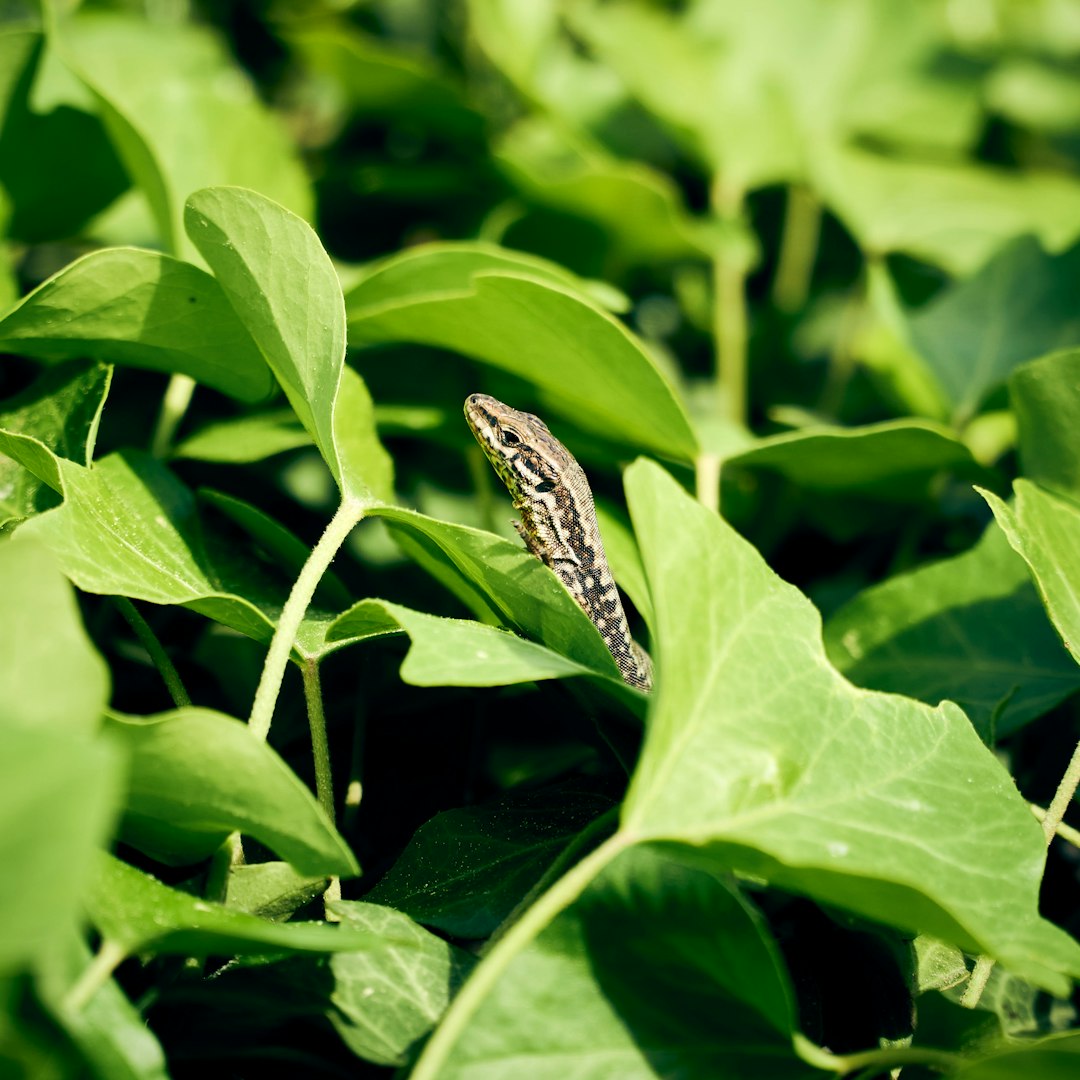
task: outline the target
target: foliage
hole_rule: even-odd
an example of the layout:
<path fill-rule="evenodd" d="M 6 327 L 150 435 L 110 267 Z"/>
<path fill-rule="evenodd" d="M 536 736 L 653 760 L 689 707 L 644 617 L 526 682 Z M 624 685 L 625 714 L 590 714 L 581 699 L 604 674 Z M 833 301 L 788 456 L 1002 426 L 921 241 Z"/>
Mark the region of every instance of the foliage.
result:
<path fill-rule="evenodd" d="M 155 1078 L 213 1072 L 473 1078 L 928 1076 L 1073 1076 L 1078 1049 L 1077 834 L 1065 821 L 1080 774 L 1080 329 L 1074 295 L 1080 244 L 1080 7 L 1075 0 L 763 0 L 759 3 L 509 0 L 35 5 L 5 5 L 0 60 L 0 862 L 0 1069 L 6 1076 Z M 541 414 L 590 474 L 609 558 L 658 677 L 650 696 L 626 686 L 593 623 L 507 524 L 508 503 L 459 413 L 474 390 Z"/>

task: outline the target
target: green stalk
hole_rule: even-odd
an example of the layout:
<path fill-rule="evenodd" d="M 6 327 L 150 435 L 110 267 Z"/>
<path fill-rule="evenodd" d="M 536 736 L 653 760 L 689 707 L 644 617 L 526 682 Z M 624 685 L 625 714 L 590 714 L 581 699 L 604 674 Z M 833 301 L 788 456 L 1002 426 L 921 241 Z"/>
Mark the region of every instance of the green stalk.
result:
<path fill-rule="evenodd" d="M 127 597 L 112 596 L 113 602 L 132 630 L 158 670 L 176 707 L 181 708 L 191 705 L 191 700 L 174 665 L 146 620 Z"/>
<path fill-rule="evenodd" d="M 1054 832 L 1059 837 L 1080 850 L 1080 831 L 1062 822 L 1058 822 Z M 1029 808 L 1040 823 L 1045 822 L 1047 815 L 1047 810 L 1035 804 L 1029 804 Z"/>
<path fill-rule="evenodd" d="M 792 314 L 802 309 L 806 304 L 820 237 L 821 205 L 815 194 L 803 185 L 791 185 L 787 190 L 785 214 L 777 270 L 773 281 L 772 296 L 775 307 L 786 314 Z"/>
<path fill-rule="evenodd" d="M 80 1012 L 106 983 L 116 969 L 128 956 L 128 952 L 123 946 L 109 938 L 103 938 L 97 952 L 64 997 L 62 1008 L 64 1012 Z"/>
<path fill-rule="evenodd" d="M 536 901 L 490 950 L 457 995 L 427 1044 L 411 1075 L 409 1080 L 437 1080 L 450 1054 L 475 1012 L 503 975 L 515 957 L 560 913 L 572 904 L 602 869 L 631 843 L 625 834 L 617 832 L 577 864 Z"/>
<path fill-rule="evenodd" d="M 695 477 L 696 497 L 706 508 L 714 512 L 719 512 L 720 502 L 721 462 L 719 456 L 714 453 L 701 453 L 695 460 Z"/>
<path fill-rule="evenodd" d="M 191 377 L 181 374 L 173 374 L 166 389 L 151 441 L 151 454 L 157 458 L 166 458 L 170 453 L 174 436 L 190 404 L 196 384 Z"/>
<path fill-rule="evenodd" d="M 269 648 L 249 719 L 249 726 L 258 738 L 265 740 L 269 732 L 275 707 L 291 650 L 301 623 L 319 582 L 351 530 L 364 516 L 366 503 L 347 497 L 341 504 L 302 569 L 283 608 Z"/>
<path fill-rule="evenodd" d="M 716 358 L 716 381 L 719 412 L 742 426 L 747 423 L 747 361 L 748 319 L 745 294 L 745 269 L 741 255 L 728 244 L 719 247 L 713 260 L 714 299 L 713 308 L 713 333 Z M 726 184 L 717 175 L 711 184 L 710 201 L 714 215 L 721 221 L 734 221 L 743 214 L 744 191 L 740 185 Z"/>
<path fill-rule="evenodd" d="M 301 667 L 310 730 L 317 797 L 320 805 L 332 823 L 335 819 L 335 804 L 319 666 L 318 659 L 308 658 Z"/>

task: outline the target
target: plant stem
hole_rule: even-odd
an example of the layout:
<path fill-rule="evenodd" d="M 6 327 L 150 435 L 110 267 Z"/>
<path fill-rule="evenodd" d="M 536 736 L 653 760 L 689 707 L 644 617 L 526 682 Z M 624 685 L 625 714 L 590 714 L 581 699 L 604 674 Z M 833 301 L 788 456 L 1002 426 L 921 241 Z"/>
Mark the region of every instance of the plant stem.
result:
<path fill-rule="evenodd" d="M 1065 811 L 1072 800 L 1080 781 L 1080 743 L 1078 743 L 1068 766 L 1042 822 L 1044 833 L 1048 846 L 1063 819 Z"/>
<path fill-rule="evenodd" d="M 105 937 L 101 942 L 97 952 L 64 997 L 63 1004 L 63 1011 L 80 1012 L 108 980 L 117 967 L 127 958 L 128 954 L 125 948 L 111 939 Z"/>
<path fill-rule="evenodd" d="M 742 255 L 730 245 L 724 244 L 718 248 L 713 260 L 714 301 L 713 306 L 713 333 L 716 358 L 716 379 L 719 413 L 744 426 L 747 420 L 747 357 L 748 323 L 745 294 L 745 269 Z M 713 178 L 710 190 L 710 201 L 714 215 L 722 221 L 732 221 L 741 215 L 743 208 L 743 191 L 741 186 L 723 182 L 718 175 Z"/>
<path fill-rule="evenodd" d="M 1080 850 L 1080 831 L 1060 821 L 1055 830 L 1056 835 Z M 1032 813 L 1040 822 L 1044 822 L 1047 815 L 1047 810 L 1035 804 L 1029 804 Z"/>
<path fill-rule="evenodd" d="M 410 1076 L 410 1080 L 433 1080 L 442 1074 L 447 1059 L 475 1011 L 505 972 L 515 957 L 560 913 L 572 904 L 602 869 L 631 843 L 625 834 L 617 832 L 577 864 L 538 899 L 504 935 L 484 958 L 457 995 L 427 1044 Z"/>
<path fill-rule="evenodd" d="M 994 960 L 988 956 L 982 955 L 977 958 L 968 985 L 960 1000 L 960 1005 L 966 1008 L 974 1009 L 980 1000 L 994 965 Z"/>
<path fill-rule="evenodd" d="M 295 638 L 318 583 L 354 526 L 364 517 L 366 503 L 347 497 L 340 505 L 298 576 L 282 611 L 269 648 L 249 719 L 249 726 L 258 738 L 265 740 L 269 732 L 275 705 Z"/>
<path fill-rule="evenodd" d="M 242 845 L 242 837 L 239 831 L 234 831 L 228 835 L 213 855 L 208 872 L 205 893 L 205 898 L 216 903 L 226 904 L 229 882 L 233 867 L 244 863 L 244 853 Z"/>
<path fill-rule="evenodd" d="M 696 497 L 707 509 L 719 513 L 720 503 L 721 462 L 719 456 L 714 453 L 702 452 L 695 460 L 695 475 Z"/>
<path fill-rule="evenodd" d="M 194 380 L 188 376 L 175 373 L 171 378 L 164 394 L 151 442 L 151 454 L 157 458 L 164 458 L 169 455 L 174 435 L 190 404 L 196 384 Z"/>
<path fill-rule="evenodd" d="M 905 1065 L 924 1064 L 943 1069 L 955 1069 L 961 1058 L 959 1054 L 923 1047 L 886 1047 L 849 1054 L 834 1054 L 815 1044 L 797 1032 L 793 1039 L 793 1045 L 799 1058 L 808 1064 L 835 1074 L 847 1076 L 859 1070 L 867 1070 L 870 1076 Z"/>
<path fill-rule="evenodd" d="M 317 797 L 320 805 L 332 823 L 335 819 L 335 806 L 332 776 L 318 658 L 307 658 L 301 668 L 310 730 Z"/>
<path fill-rule="evenodd" d="M 777 270 L 773 282 L 772 297 L 775 307 L 788 315 L 805 307 L 819 242 L 821 218 L 821 204 L 815 194 L 804 185 L 791 185 L 787 190 L 786 205 Z"/>
<path fill-rule="evenodd" d="M 127 597 L 112 596 L 113 602 L 130 627 L 158 670 L 176 707 L 181 708 L 191 705 L 191 700 L 174 665 L 146 620 Z"/>

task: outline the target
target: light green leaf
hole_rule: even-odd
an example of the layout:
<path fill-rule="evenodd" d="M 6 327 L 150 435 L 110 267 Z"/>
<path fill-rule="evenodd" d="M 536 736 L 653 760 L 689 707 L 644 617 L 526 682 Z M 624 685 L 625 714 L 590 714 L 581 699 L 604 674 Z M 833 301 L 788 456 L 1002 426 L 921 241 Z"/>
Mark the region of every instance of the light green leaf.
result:
<path fill-rule="evenodd" d="M 0 972 L 19 970 L 53 947 L 56 936 L 70 932 L 79 916 L 83 893 L 91 874 L 98 847 L 108 839 L 123 781 L 120 756 L 105 741 L 96 741 L 77 730 L 52 730 L 39 726 L 27 728 L 11 722 L 0 724 L 0 853 L 8 879 L 19 887 L 0 890 Z"/>
<path fill-rule="evenodd" d="M 582 828 L 613 807 L 610 799 L 577 780 L 527 791 L 518 788 L 488 803 L 440 812 L 420 827 L 391 868 L 365 897 L 370 901 L 396 908 L 420 922 L 438 928 L 455 937 L 480 939 L 489 936 L 510 914 Z"/>
<path fill-rule="evenodd" d="M 58 474 L 52 463 L 52 456 L 65 457 L 84 465 L 90 464 L 100 416 L 111 380 L 111 368 L 95 363 L 73 361 L 44 372 L 26 391 L 5 401 L 0 418 L 0 470 L 0 526 L 29 517 L 51 505 L 55 500 L 49 497 L 41 480 L 32 472 L 3 452 L 14 438 L 22 443 L 24 453 L 37 455 L 38 469 L 51 473 L 53 489 L 59 485 Z M 40 451 L 32 446 L 41 443 Z"/>
<path fill-rule="evenodd" d="M 1075 282 L 1080 272 L 1080 245 L 1056 256 L 1045 254 L 1035 237 L 1022 237 L 999 252 L 974 275 L 941 294 L 909 319 L 912 345 L 927 364 L 947 394 L 960 422 L 972 416 L 988 392 L 1000 385 L 1018 364 L 1066 346 L 1080 344 L 1080 316 L 1076 313 Z"/>
<path fill-rule="evenodd" d="M 353 344 L 411 341 L 452 349 L 523 377 L 587 429 L 613 440 L 648 447 L 676 459 L 693 459 L 698 445 L 684 410 L 675 393 L 638 340 L 621 323 L 577 292 L 530 272 L 487 269 L 478 254 L 434 249 L 395 256 L 348 293 L 349 326 Z"/>
<path fill-rule="evenodd" d="M 178 444 L 173 452 L 174 457 L 221 463 L 244 464 L 262 460 L 280 453 L 311 445 L 311 437 L 291 410 L 274 410 L 206 424 Z"/>
<path fill-rule="evenodd" d="M 333 416 L 334 441 L 340 457 L 343 475 L 347 477 L 362 478 L 373 496 L 381 501 L 393 501 L 394 462 L 378 438 L 373 402 L 366 385 L 360 375 L 347 365 L 343 370 Z"/>
<path fill-rule="evenodd" d="M 289 864 L 282 861 L 233 866 L 228 874 L 226 907 L 273 921 L 281 921 L 290 918 L 293 913 L 325 891 L 329 880 L 324 876 L 303 876 Z"/>
<path fill-rule="evenodd" d="M 151 717 L 111 716 L 106 729 L 128 753 L 131 765 L 122 829 L 124 840 L 159 861 L 180 866 L 208 858 L 234 829 L 252 837 L 283 858 L 301 874 L 355 876 L 360 870 L 349 848 L 307 788 L 269 745 L 255 738 L 244 723 L 212 710 L 189 707 Z"/>
<path fill-rule="evenodd" d="M 56 561 L 45 547 L 23 536 L 0 541 L 0 691 L 0 725 L 14 723 L 56 732 L 88 735 L 97 728 L 109 696 L 109 671 L 84 631 L 74 592 L 57 568 Z"/>
<path fill-rule="evenodd" d="M 588 674 L 617 679 L 610 669 L 613 663 L 599 670 L 586 667 L 533 642 L 522 639 L 512 633 L 481 623 L 435 616 L 377 599 L 360 601 L 332 623 L 327 633 L 327 642 L 360 640 L 401 630 L 410 636 L 412 645 L 401 668 L 401 677 L 407 683 L 420 686 L 495 686 Z"/>
<path fill-rule="evenodd" d="M 341 403 L 339 399 L 345 348 L 345 313 L 338 277 L 317 236 L 302 219 L 253 192 L 235 188 L 209 188 L 195 193 L 188 201 L 184 222 L 196 246 L 211 266 L 234 308 L 258 345 L 304 427 L 309 432 L 343 493 L 370 502 L 374 489 L 387 489 L 387 464 L 377 453 L 375 431 L 352 431 L 346 444 L 338 445 L 345 435 L 334 418 L 337 408 L 343 409 L 342 422 L 374 421 L 363 415 L 365 398 L 352 375 L 346 379 Z M 366 467 L 375 469 L 370 477 L 358 471 Z"/>
<path fill-rule="evenodd" d="M 1066 652 L 1048 620 L 1022 559 L 1012 550 L 999 529 L 992 525 L 973 549 L 958 556 L 889 579 L 866 590 L 834 614 L 825 625 L 824 642 L 830 661 L 858 686 L 907 695 L 932 705 L 947 698 L 962 706 L 986 742 L 993 743 L 1054 706 L 1080 687 L 1080 669 Z"/>
<path fill-rule="evenodd" d="M 1080 664 L 1080 566 L 1075 555 L 1080 549 L 1080 506 L 1070 500 L 1051 493 L 1024 479 L 1018 479 L 1014 484 L 1015 501 L 1011 508 L 996 496 L 986 491 L 980 491 L 1012 546 L 1026 561 L 1047 611 L 1070 653 Z"/>
<path fill-rule="evenodd" d="M 329 1016 L 336 1030 L 353 1053 L 369 1061 L 390 1065 L 405 1065 L 409 1048 L 435 1025 L 475 962 L 472 956 L 421 928 L 403 913 L 371 903 L 344 901 L 331 905 L 345 929 L 369 934 L 388 943 L 384 947 L 336 954 L 329 961 L 335 984 L 330 1000 L 334 1007 Z"/>
<path fill-rule="evenodd" d="M 319 953 L 389 947 L 395 940 L 321 923 L 276 923 L 235 911 L 166 886 L 150 876 L 109 855 L 99 853 L 86 903 L 90 919 L 103 935 L 130 953 L 143 952 L 196 956 L 221 955 L 273 956 L 285 953 Z"/>
<path fill-rule="evenodd" d="M 214 278 L 194 266 L 157 253 L 119 247 L 93 252 L 69 265 L 34 290 L 0 320 L 0 349 L 53 362 L 90 356 L 101 361 L 187 375 L 226 394 L 247 401 L 257 401 L 269 395 L 274 383 L 258 350 Z"/>
<path fill-rule="evenodd" d="M 828 154 L 823 152 L 816 160 L 819 187 L 829 205 L 868 253 L 903 252 L 933 263 L 960 277 L 973 272 L 1007 241 L 1025 233 L 1034 233 L 1048 250 L 1060 251 L 1080 237 L 1080 182 L 1064 174 L 1045 172 L 1014 173 L 995 170 L 985 165 L 928 164 L 847 148 Z"/>
<path fill-rule="evenodd" d="M 1016 370 L 1009 381 L 1010 397 L 1017 421 L 1020 458 L 1024 476 L 1044 487 L 1080 499 L 1080 351 L 1074 350 L 1047 357 L 1024 365 Z"/>
<path fill-rule="evenodd" d="M 505 973 L 465 1024 L 451 1051 L 422 1075 L 458 1080 L 514 1075 L 547 1080 L 567 1077 L 654 1080 L 655 1076 L 723 1077 L 727 1080 L 801 1080 L 823 1075 L 797 1059 L 792 1048 L 793 996 L 780 955 L 761 917 L 730 882 L 694 866 L 684 849 L 641 845 L 621 853 L 588 887 L 582 896 L 514 957 Z"/>
<path fill-rule="evenodd" d="M 961 710 L 946 701 L 936 710 L 908 699 L 859 690 L 842 678 L 824 659 L 818 613 L 799 592 L 778 579 L 749 544 L 692 499 L 657 466 L 642 460 L 627 472 L 627 492 L 655 607 L 658 678 L 642 753 L 625 802 L 622 830 L 627 839 L 680 839 L 706 850 L 717 866 L 736 869 L 901 929 L 926 932 L 974 952 L 985 952 L 1034 982 L 1060 994 L 1080 968 L 1080 946 L 1038 914 L 1038 893 L 1046 847 L 1042 834 L 1004 768 L 982 744 Z"/>
<path fill-rule="evenodd" d="M 149 202 L 166 248 L 178 255 L 184 242 L 181 217 L 184 200 L 196 189 L 215 184 L 233 184 L 253 188 L 305 217 L 313 211 L 310 186 L 296 153 L 280 124 L 261 104 L 248 78 L 211 33 L 190 23 L 155 21 L 133 15 L 100 12 L 80 15 L 62 24 L 62 54 L 94 93 L 104 122 L 131 176 Z"/>

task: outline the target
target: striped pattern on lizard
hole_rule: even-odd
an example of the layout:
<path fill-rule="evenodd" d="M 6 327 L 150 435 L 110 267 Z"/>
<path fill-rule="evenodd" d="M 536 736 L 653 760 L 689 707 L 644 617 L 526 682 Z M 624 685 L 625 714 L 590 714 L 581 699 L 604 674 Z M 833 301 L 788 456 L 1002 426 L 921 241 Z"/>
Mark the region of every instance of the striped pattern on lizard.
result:
<path fill-rule="evenodd" d="M 652 685 L 652 665 L 647 655 L 631 637 L 623 606 L 606 558 L 596 518 L 591 489 L 580 465 L 537 416 L 513 409 L 489 395 L 473 394 L 466 399 L 464 412 L 469 425 L 489 461 L 512 496 L 513 505 L 522 520 L 512 522 L 529 550 L 553 571 L 595 625 L 613 657 L 626 683 L 648 693 Z"/>

